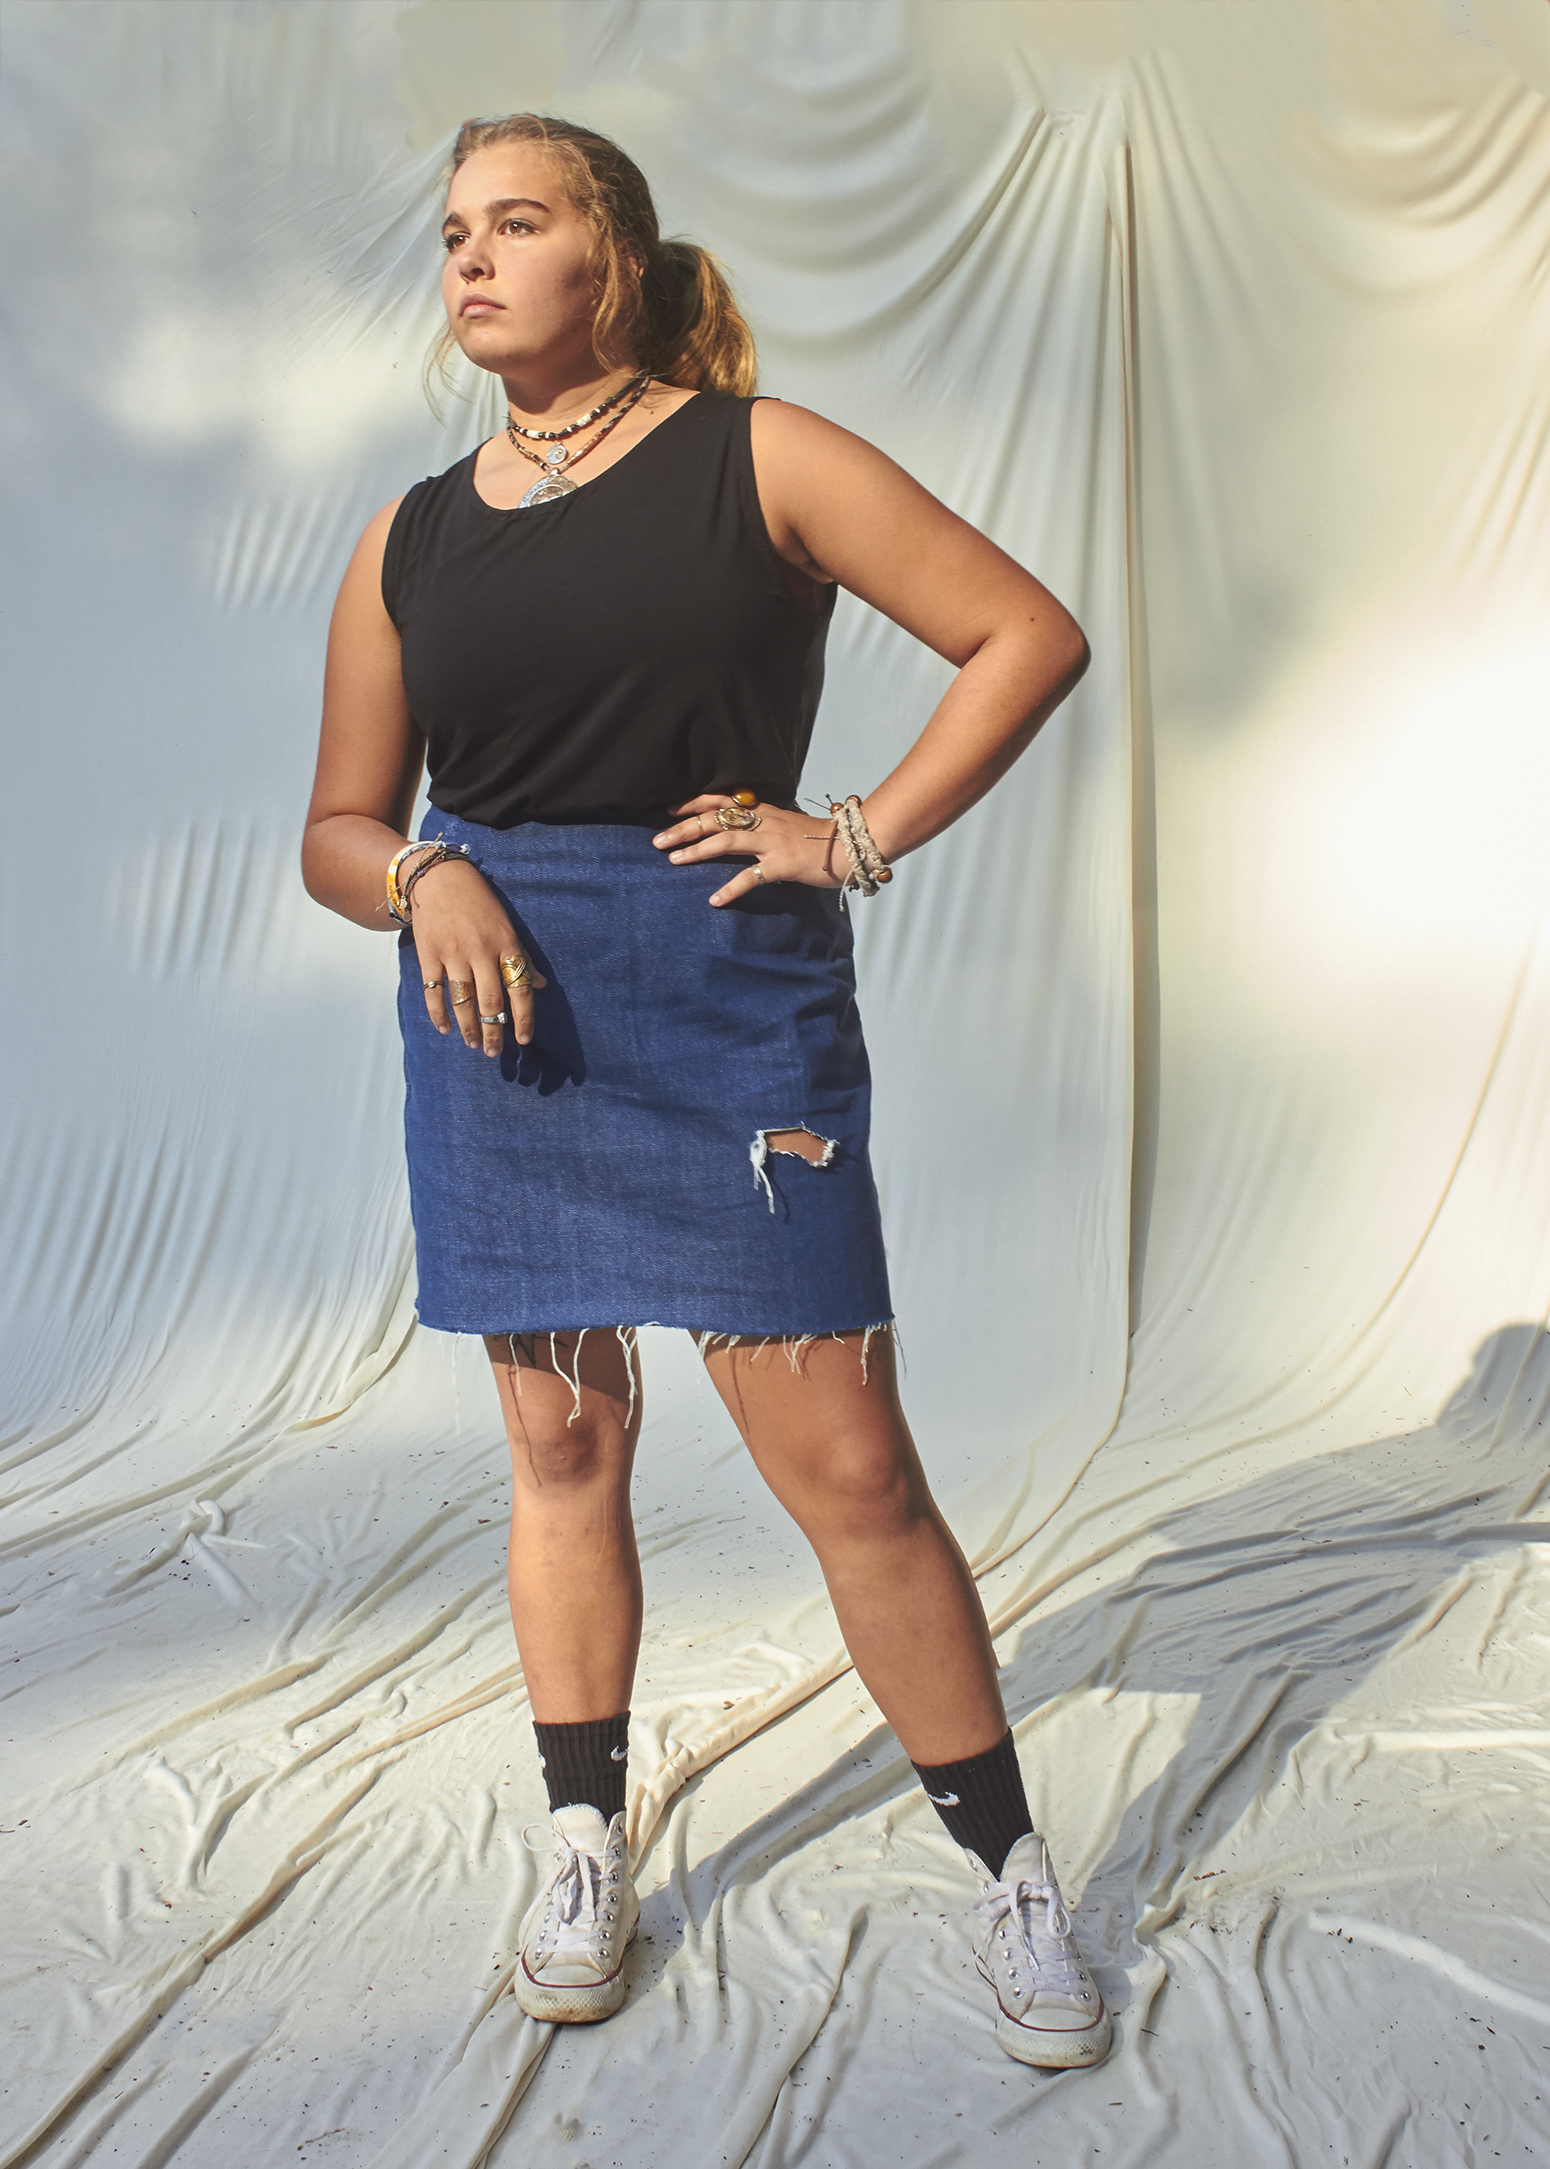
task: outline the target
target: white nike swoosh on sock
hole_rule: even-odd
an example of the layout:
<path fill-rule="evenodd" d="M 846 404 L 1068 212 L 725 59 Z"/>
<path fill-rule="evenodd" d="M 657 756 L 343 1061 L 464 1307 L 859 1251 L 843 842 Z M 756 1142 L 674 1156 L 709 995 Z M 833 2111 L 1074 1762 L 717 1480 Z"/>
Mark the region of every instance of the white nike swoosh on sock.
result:
<path fill-rule="evenodd" d="M 624 1762 L 627 1758 L 627 1750 L 617 1747 L 610 1751 L 611 1759 L 616 1762 Z"/>
<path fill-rule="evenodd" d="M 940 1807 L 952 1807 L 961 1804 L 958 1794 L 950 1793 L 940 1798 L 927 1792 L 926 1797 L 931 1803 Z"/>

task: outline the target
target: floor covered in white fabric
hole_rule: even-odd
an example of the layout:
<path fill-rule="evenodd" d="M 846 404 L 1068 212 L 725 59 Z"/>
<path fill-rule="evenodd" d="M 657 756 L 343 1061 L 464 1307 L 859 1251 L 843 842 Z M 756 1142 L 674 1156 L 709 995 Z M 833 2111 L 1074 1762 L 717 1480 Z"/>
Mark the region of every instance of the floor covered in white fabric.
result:
<path fill-rule="evenodd" d="M 1503 0 L 8 0 L 0 78 L 7 160 L 7 764 L 3 1379 L 0 2164 L 55 2169 L 797 2169 L 1436 2168 L 1550 2161 L 1550 1008 L 1546 570 L 1550 549 L 1550 8 Z M 461 117 L 529 105 L 617 133 L 654 180 L 665 220 L 725 257 L 759 336 L 764 384 L 867 434 L 1047 579 L 1088 629 L 1095 665 L 1010 780 L 859 913 L 862 1004 L 879 1087 L 875 1149 L 919 1443 L 985 1589 L 1030 1792 L 1118 2027 L 1107 2066 L 1056 2077 L 1004 2058 L 970 1956 L 969 1879 L 843 1656 L 815 1567 L 749 1470 L 684 1336 L 644 1335 L 649 1410 L 636 1491 L 649 1605 L 630 1762 L 644 1922 L 618 2018 L 550 2036 L 505 1996 L 544 1803 L 504 1598 L 505 1447 L 481 1348 L 415 1326 L 390 949 L 310 906 L 295 872 L 328 607 L 353 537 L 372 509 L 488 432 L 488 400 L 424 404 L 419 365 L 435 325 L 435 176 Z M 941 666 L 842 598 L 810 785 L 861 789 L 896 758 L 943 683 Z"/>

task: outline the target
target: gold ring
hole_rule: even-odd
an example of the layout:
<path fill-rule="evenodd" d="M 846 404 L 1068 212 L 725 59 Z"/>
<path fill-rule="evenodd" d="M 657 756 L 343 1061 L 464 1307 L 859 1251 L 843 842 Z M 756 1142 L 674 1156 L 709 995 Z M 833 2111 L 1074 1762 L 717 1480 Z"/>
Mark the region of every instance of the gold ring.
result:
<path fill-rule="evenodd" d="M 447 989 L 454 1006 L 461 1006 L 474 999 L 474 990 L 473 983 L 458 979 L 448 979 Z"/>
<path fill-rule="evenodd" d="M 520 950 L 503 954 L 498 962 L 503 984 L 512 989 L 531 984 L 531 971 L 530 960 Z"/>
<path fill-rule="evenodd" d="M 754 809 L 738 805 L 716 809 L 715 817 L 717 824 L 724 832 L 752 830 L 761 824 L 761 815 Z"/>
<path fill-rule="evenodd" d="M 444 984 L 441 979 L 432 981 L 422 982 L 423 986 L 426 991 L 432 991 Z"/>

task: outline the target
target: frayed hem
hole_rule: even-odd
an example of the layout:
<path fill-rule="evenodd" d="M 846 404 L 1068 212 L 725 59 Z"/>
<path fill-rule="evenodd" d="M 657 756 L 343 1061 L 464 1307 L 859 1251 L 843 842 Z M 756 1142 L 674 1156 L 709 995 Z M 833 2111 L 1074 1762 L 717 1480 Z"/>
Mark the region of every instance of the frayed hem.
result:
<path fill-rule="evenodd" d="M 843 1344 L 846 1339 L 860 1334 L 862 1383 L 869 1383 L 869 1353 L 872 1337 L 886 1333 L 899 1350 L 895 1321 L 889 1318 L 858 1327 L 785 1335 L 711 1331 L 696 1332 L 693 1336 L 702 1361 L 721 1348 L 731 1349 L 753 1343 L 750 1361 L 757 1361 L 767 1348 L 774 1346 L 784 1354 L 793 1373 L 800 1375 L 806 1350 L 819 1340 L 831 1340 Z"/>
<path fill-rule="evenodd" d="M 566 1421 L 566 1428 L 574 1427 L 582 1412 L 580 1370 L 582 1347 L 588 1332 L 607 1328 L 582 1327 L 578 1329 L 547 1329 L 553 1372 L 570 1387 L 574 1406 Z M 633 1421 L 639 1397 L 637 1376 L 639 1327 L 619 1325 L 612 1329 L 625 1356 L 629 1385 L 626 1427 Z M 523 1366 L 519 1359 L 517 1345 L 519 1339 L 538 1340 L 542 1333 L 524 1334 L 512 1329 L 504 1334 L 510 1353 L 515 1397 L 521 1399 Z M 559 1359 L 557 1343 L 561 1330 L 576 1332 L 572 1371 L 566 1373 Z"/>

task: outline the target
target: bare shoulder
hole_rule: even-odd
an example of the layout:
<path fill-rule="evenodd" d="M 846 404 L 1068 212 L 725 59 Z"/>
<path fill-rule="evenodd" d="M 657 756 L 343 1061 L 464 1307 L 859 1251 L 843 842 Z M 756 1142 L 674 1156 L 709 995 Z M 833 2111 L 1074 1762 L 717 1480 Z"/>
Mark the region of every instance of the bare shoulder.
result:
<path fill-rule="evenodd" d="M 374 514 L 363 530 L 352 558 L 352 566 L 357 559 L 373 562 L 379 573 L 389 533 L 399 508 L 404 500 L 404 493 L 387 503 Z"/>
<path fill-rule="evenodd" d="M 388 535 L 403 497 L 399 496 L 381 508 L 366 525 L 355 546 L 341 582 L 335 612 L 336 629 L 342 621 L 371 625 L 380 619 L 383 624 L 391 626 L 381 594 L 382 569 Z"/>
<path fill-rule="evenodd" d="M 779 469 L 802 464 L 817 458 L 835 458 L 909 479 L 893 460 L 868 441 L 814 411 L 768 395 L 754 400 L 750 418 L 751 441 L 756 463 Z"/>

